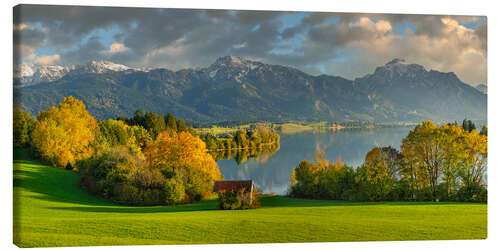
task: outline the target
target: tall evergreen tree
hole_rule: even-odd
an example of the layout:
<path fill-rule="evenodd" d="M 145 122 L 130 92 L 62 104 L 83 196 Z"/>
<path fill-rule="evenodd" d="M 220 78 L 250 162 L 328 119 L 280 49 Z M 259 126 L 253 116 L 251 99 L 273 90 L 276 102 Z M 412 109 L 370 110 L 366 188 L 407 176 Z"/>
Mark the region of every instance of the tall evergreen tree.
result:
<path fill-rule="evenodd" d="M 169 112 L 168 112 L 166 117 L 165 118 L 165 122 L 167 127 L 172 129 L 176 131 L 178 130 L 177 125 L 176 117 Z"/>
<path fill-rule="evenodd" d="M 487 130 L 488 130 L 486 125 L 483 125 L 483 126 L 480 132 L 481 135 L 486 135 L 487 137 Z"/>
<path fill-rule="evenodd" d="M 462 123 L 462 127 L 464 130 L 465 131 L 469 131 L 469 124 L 467 119 L 464 119 Z"/>
<path fill-rule="evenodd" d="M 185 125 L 183 120 L 178 120 L 177 123 L 177 130 L 180 132 L 184 132 L 188 130 L 186 126 Z"/>

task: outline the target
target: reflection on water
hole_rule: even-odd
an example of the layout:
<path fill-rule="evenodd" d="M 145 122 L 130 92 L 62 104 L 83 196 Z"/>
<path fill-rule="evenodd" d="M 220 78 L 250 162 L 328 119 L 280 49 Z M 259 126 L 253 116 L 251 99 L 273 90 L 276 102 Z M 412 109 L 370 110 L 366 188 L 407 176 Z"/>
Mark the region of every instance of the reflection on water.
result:
<path fill-rule="evenodd" d="M 231 150 L 213 151 L 209 152 L 216 161 L 225 159 L 227 160 L 234 159 L 238 165 L 245 162 L 249 159 L 255 159 L 261 163 L 265 163 L 269 157 L 271 155 L 275 153 L 280 149 L 280 145 L 279 140 L 278 142 L 257 148 L 251 148 L 243 150 Z"/>
<path fill-rule="evenodd" d="M 318 132 L 312 131 L 293 134 L 280 134 L 280 143 L 279 148 L 274 154 L 271 152 L 252 155 L 248 153 L 241 155 L 241 152 L 225 153 L 225 157 L 218 157 L 218 165 L 225 179 L 252 179 L 258 188 L 262 189 L 264 193 L 268 193 L 285 194 L 290 183 L 290 176 L 292 169 L 303 159 L 313 161 L 315 157 L 315 152 L 318 148 L 325 151 L 325 155 L 328 160 L 333 161 L 340 157 L 345 164 L 351 166 L 356 167 L 362 164 L 365 156 L 368 151 L 375 146 L 392 146 L 399 149 L 402 140 L 412 128 L 408 127 L 399 127 L 397 128 L 354 129 L 335 131 L 337 132 Z M 227 156 L 234 153 L 236 157 Z"/>

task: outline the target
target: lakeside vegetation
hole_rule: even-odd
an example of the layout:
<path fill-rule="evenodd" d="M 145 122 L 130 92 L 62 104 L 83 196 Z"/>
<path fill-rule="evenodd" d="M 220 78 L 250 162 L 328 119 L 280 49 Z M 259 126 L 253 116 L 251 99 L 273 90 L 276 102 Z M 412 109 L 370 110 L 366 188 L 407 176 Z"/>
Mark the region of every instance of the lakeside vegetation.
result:
<path fill-rule="evenodd" d="M 239 164 L 246 161 L 250 157 L 256 157 L 263 154 L 272 154 L 279 150 L 280 144 L 280 136 L 264 125 L 258 124 L 251 129 L 243 130 L 237 130 L 234 134 L 228 133 L 218 136 L 210 133 L 201 136 L 202 140 L 204 141 L 209 152 L 215 160 L 228 159 L 234 158 L 237 162 Z"/>
<path fill-rule="evenodd" d="M 384 123 L 378 123 L 362 121 L 322 122 L 288 122 L 284 123 L 248 121 L 231 121 L 211 123 L 205 123 L 189 121 L 185 121 L 186 125 L 189 124 L 197 134 L 205 135 L 208 134 L 218 135 L 227 134 L 233 134 L 241 130 L 250 130 L 260 125 L 270 128 L 272 131 L 284 134 L 297 133 L 309 131 L 336 131 L 344 129 L 367 129 L 393 127 L 403 127 L 416 126 L 417 123 L 406 122 Z"/>
<path fill-rule="evenodd" d="M 118 205 L 90 194 L 79 187 L 81 177 L 75 172 L 48 166 L 32 160 L 26 150 L 15 149 L 14 154 L 14 236 L 14 243 L 21 247 L 49 247 L 103 245 L 193 244 L 307 242 L 364 241 L 433 240 L 483 239 L 487 237 L 487 204 L 432 202 L 353 202 L 310 200 L 271 196 L 261 198 L 261 208 L 252 210 L 236 211 L 218 211 L 216 199 L 210 199 L 187 205 L 143 207 Z"/>
<path fill-rule="evenodd" d="M 324 157 L 324 153 L 318 150 L 315 163 L 304 160 L 292 171 L 292 185 L 290 191 L 290 196 L 303 198 L 360 201 L 456 201 L 487 202 L 487 190 L 484 181 L 487 163 L 487 136 L 483 133 L 487 130 L 486 126 L 480 134 L 472 126 L 444 125 L 439 127 L 428 120 L 415 127 L 402 142 L 401 152 L 391 147 L 376 147 L 367 153 L 364 164 L 356 169 L 340 163 L 329 163 Z M 463 121 L 465 125 L 472 123 Z"/>

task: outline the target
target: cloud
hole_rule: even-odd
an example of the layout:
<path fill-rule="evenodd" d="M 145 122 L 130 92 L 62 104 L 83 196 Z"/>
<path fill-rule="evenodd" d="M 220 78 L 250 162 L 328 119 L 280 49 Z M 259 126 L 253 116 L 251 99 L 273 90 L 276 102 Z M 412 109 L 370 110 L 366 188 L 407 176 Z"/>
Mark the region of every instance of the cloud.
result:
<path fill-rule="evenodd" d="M 35 58 L 35 49 L 32 47 L 25 45 L 19 44 L 15 44 L 13 45 L 14 63 L 18 64 L 19 63 L 21 59 L 31 59 Z"/>
<path fill-rule="evenodd" d="M 15 57 L 33 60 L 41 47 L 60 55 L 59 63 L 70 64 L 84 63 L 90 60 L 105 59 L 132 66 L 165 67 L 173 70 L 208 66 L 218 57 L 230 54 L 263 61 L 269 63 L 291 65 L 309 73 L 324 73 L 354 78 L 366 74 L 395 57 L 403 57 L 409 61 L 442 71 L 455 71 L 463 81 L 473 83 L 486 83 L 487 39 L 486 17 L 468 16 L 348 13 L 253 11 L 182 9 L 122 8 L 73 6 L 23 5 L 14 9 L 14 33 Z M 401 33 L 402 27 L 408 29 Z"/>
<path fill-rule="evenodd" d="M 407 30 L 406 34 L 401 35 L 386 29 L 376 28 L 377 24 L 386 21 L 380 20 L 376 23 L 361 19 L 350 26 L 363 27 L 363 39 L 357 39 L 358 35 L 354 34 L 354 29 L 342 35 L 346 41 L 343 46 L 346 50 L 345 54 L 349 56 L 348 60 L 356 61 L 356 68 L 348 67 L 336 62 L 328 63 L 328 71 L 353 78 L 359 77 L 374 70 L 376 66 L 381 65 L 395 57 L 404 57 L 410 62 L 424 65 L 428 69 L 433 69 L 448 72 L 454 72 L 465 82 L 474 85 L 487 82 L 487 53 L 483 43 L 486 39 L 473 29 L 461 25 L 458 20 L 448 17 L 440 17 L 438 29 L 432 28 L 432 32 L 415 31 Z"/>
<path fill-rule="evenodd" d="M 17 25 L 15 23 L 13 26 L 13 30 L 16 31 L 20 31 L 28 27 L 28 25 L 23 23 L 21 23 Z"/>
<path fill-rule="evenodd" d="M 60 60 L 60 55 L 58 54 L 54 54 L 56 55 L 52 55 L 39 57 L 35 60 L 35 63 L 42 64 L 54 64 L 55 62 Z"/>
<path fill-rule="evenodd" d="M 129 50 L 129 48 L 127 48 L 124 44 L 118 43 L 115 43 L 111 44 L 108 51 L 106 52 L 111 53 L 118 53 L 123 52 Z"/>

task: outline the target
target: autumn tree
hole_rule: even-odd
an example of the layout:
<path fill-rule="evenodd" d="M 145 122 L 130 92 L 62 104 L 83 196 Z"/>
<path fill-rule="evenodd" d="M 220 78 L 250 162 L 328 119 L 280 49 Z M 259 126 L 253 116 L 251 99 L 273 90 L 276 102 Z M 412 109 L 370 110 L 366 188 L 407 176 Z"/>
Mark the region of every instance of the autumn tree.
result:
<path fill-rule="evenodd" d="M 187 132 L 177 132 L 167 130 L 159 134 L 156 140 L 146 146 L 144 153 L 151 167 L 159 169 L 167 179 L 176 179 L 184 184 L 186 196 L 188 200 L 198 200 L 209 194 L 214 180 L 222 179 L 218 166 L 215 161 L 207 152 L 205 144 L 201 139 Z"/>
<path fill-rule="evenodd" d="M 387 200 L 389 195 L 393 190 L 395 185 L 398 180 L 398 173 L 400 168 L 401 158 L 401 154 L 395 149 L 389 146 L 390 147 L 376 147 L 367 153 L 364 166 L 365 170 L 364 174 L 365 181 L 370 185 L 369 190 L 371 193 L 370 198 L 373 200 Z"/>
<path fill-rule="evenodd" d="M 235 137 L 234 138 L 235 141 L 238 147 L 246 147 L 248 143 L 247 135 L 245 131 L 243 130 L 241 130 L 237 132 Z"/>
<path fill-rule="evenodd" d="M 430 121 L 426 121 L 418 125 L 409 133 L 407 137 L 403 139 L 403 143 L 401 147 L 403 156 L 405 161 L 406 172 L 410 172 L 410 176 L 412 177 L 417 189 L 421 191 L 425 188 L 430 188 L 430 199 L 436 199 L 438 188 L 438 180 L 442 173 L 446 163 L 446 159 L 447 155 L 443 148 L 445 141 L 443 131 L 440 131 L 437 126 Z"/>
<path fill-rule="evenodd" d="M 33 130 L 35 126 L 36 121 L 29 113 L 17 108 L 13 110 L 13 147 L 24 147 L 30 144 L 31 139 L 31 135 Z"/>
<path fill-rule="evenodd" d="M 486 171 L 487 161 L 487 138 L 485 135 L 481 135 L 474 130 L 467 134 L 466 135 L 466 139 L 463 145 L 463 153 L 461 156 L 461 163 L 459 171 L 459 179 L 463 182 L 464 186 L 469 187 L 475 185 L 479 185 L 483 184 L 483 178 Z"/>
<path fill-rule="evenodd" d="M 40 113 L 33 132 L 33 144 L 40 154 L 44 158 L 51 162 L 54 166 L 61 167 L 72 165 L 78 160 L 85 158 L 90 157 L 94 151 L 92 146 L 98 129 L 98 123 L 87 111 L 83 102 L 70 96 L 63 99 L 60 104 Z"/>

